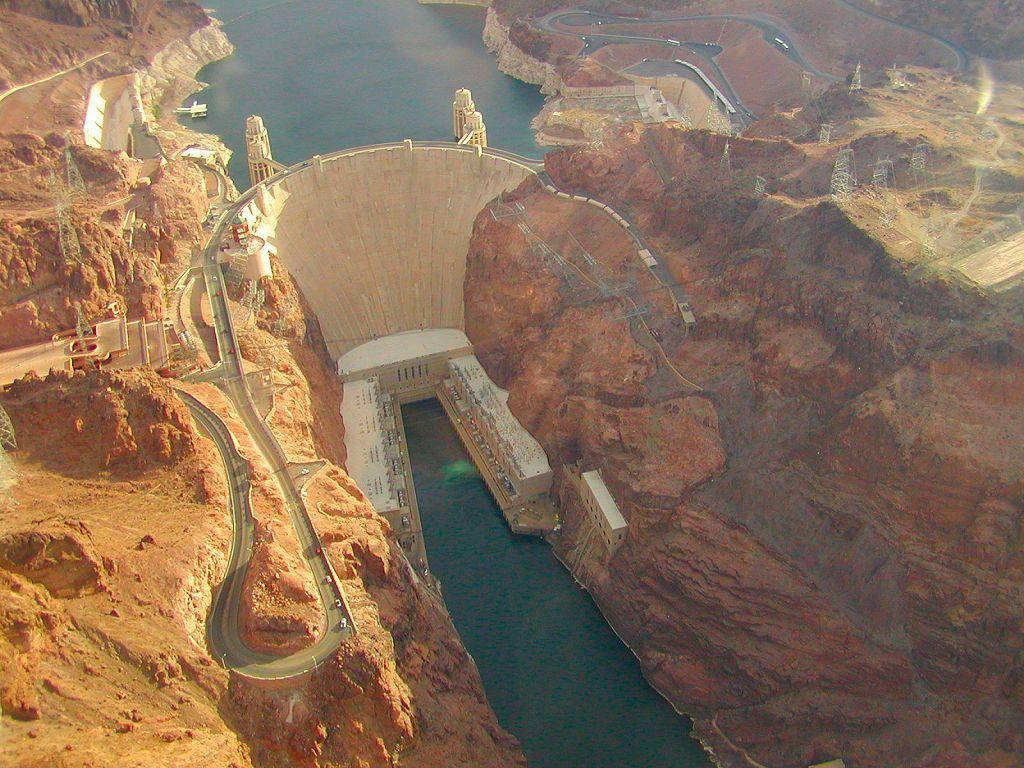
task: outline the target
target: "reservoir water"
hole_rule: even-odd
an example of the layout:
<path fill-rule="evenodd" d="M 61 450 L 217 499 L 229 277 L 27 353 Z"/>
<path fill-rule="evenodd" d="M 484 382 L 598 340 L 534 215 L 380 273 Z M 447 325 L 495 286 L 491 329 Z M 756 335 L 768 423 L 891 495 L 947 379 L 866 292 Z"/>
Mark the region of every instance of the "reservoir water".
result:
<path fill-rule="evenodd" d="M 542 540 L 512 535 L 436 399 L 402 407 L 429 561 L 442 586 L 445 601 L 467 649 L 477 662 L 486 692 L 502 726 L 519 738 L 531 768 L 687 768 L 710 765 L 700 746 L 688 736 L 690 721 L 677 715 L 643 680 L 636 660 L 612 632 L 586 592 L 579 589 Z"/>
<path fill-rule="evenodd" d="M 444 596 L 463 641 L 476 660 L 488 697 L 502 725 L 520 740 L 532 768 L 705 768 L 710 763 L 689 735 L 690 720 L 678 716 L 644 681 L 634 658 L 610 630 L 588 595 L 577 587 L 543 541 L 512 536 L 436 400 L 407 406 L 404 413 L 429 560 L 443 586 Z M 234 56 L 206 67 L 198 76 L 211 86 L 194 98 L 209 103 L 209 118 L 192 122 L 197 129 L 217 133 L 235 153 L 230 172 L 240 190 L 248 187 L 243 134 L 246 115 L 260 113 L 268 126 L 275 158 L 287 164 L 346 147 L 406 138 L 449 139 L 453 89 L 469 86 L 486 120 L 490 142 L 500 148 L 540 158 L 528 124 L 543 104 L 538 90 L 501 74 L 480 40 L 484 12 L 477 8 L 419 5 L 413 0 L 293 0 L 253 3 L 248 0 L 221 0 L 213 7 L 236 49 Z"/>
<path fill-rule="evenodd" d="M 248 0 L 219 0 L 213 7 L 235 49 L 235 55 L 205 67 L 197 77 L 211 86 L 191 98 L 209 104 L 209 117 L 192 122 L 196 129 L 218 134 L 235 154 L 229 171 L 239 189 L 248 187 L 244 147 L 244 122 L 248 114 L 261 114 L 268 129 L 275 159 L 288 165 L 318 154 L 354 146 L 406 138 L 451 140 L 451 103 L 456 87 L 469 87 L 487 125 L 489 143 L 503 149 L 536 158 L 543 156 L 528 127 L 544 101 L 537 88 L 501 74 L 480 39 L 485 10 L 478 8 L 420 5 L 413 0 L 291 0 L 285 2 L 253 3 Z"/>

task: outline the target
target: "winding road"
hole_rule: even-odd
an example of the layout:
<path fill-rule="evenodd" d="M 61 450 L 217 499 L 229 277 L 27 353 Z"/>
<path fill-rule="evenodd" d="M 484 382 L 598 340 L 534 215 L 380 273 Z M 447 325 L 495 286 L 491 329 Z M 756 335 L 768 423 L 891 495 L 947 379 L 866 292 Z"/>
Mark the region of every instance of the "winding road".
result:
<path fill-rule="evenodd" d="M 748 121 L 756 117 L 742 102 L 725 73 L 716 62 L 709 43 L 682 41 L 666 38 L 597 31 L 593 28 L 600 25 L 627 25 L 689 22 L 700 21 L 736 21 L 756 26 L 776 51 L 790 59 L 807 72 L 828 82 L 841 82 L 843 78 L 817 68 L 805 58 L 786 31 L 774 20 L 761 14 L 705 14 L 651 18 L 624 17 L 582 10 L 558 10 L 532 20 L 532 24 L 540 31 L 577 37 L 584 42 L 584 51 L 590 50 L 592 41 L 607 42 L 630 42 L 664 44 L 674 50 L 685 49 L 699 57 L 712 72 L 744 120 Z M 927 37 L 948 51 L 955 60 L 954 71 L 963 71 L 969 66 L 970 56 L 964 49 L 949 40 L 921 28 L 895 20 L 862 8 L 849 0 L 835 0 L 839 5 L 870 18 Z M 657 62 L 667 68 L 680 67 L 685 77 L 689 74 L 683 66 L 669 60 Z M 573 31 L 573 27 L 587 27 L 586 33 Z"/>
<path fill-rule="evenodd" d="M 232 519 L 232 537 L 230 553 L 223 583 L 217 593 L 207 621 L 207 635 L 213 654 L 224 666 L 250 678 L 268 680 L 286 678 L 305 673 L 330 656 L 352 630 L 339 627 L 339 617 L 333 616 L 324 635 L 317 644 L 298 653 L 283 657 L 254 651 L 246 646 L 239 633 L 242 590 L 253 547 L 253 520 L 250 497 L 251 480 L 247 462 L 239 453 L 229 430 L 220 417 L 190 394 L 176 389 L 177 395 L 185 402 L 199 426 L 215 443 L 223 463 L 229 491 L 229 503 Z M 314 574 L 326 578 L 314 568 Z"/>
<path fill-rule="evenodd" d="M 214 440 L 222 457 L 229 486 L 233 533 L 228 567 L 207 623 L 208 637 L 211 647 L 224 666 L 248 677 L 267 680 L 287 678 L 307 673 L 333 654 L 342 643 L 355 632 L 355 626 L 340 583 L 322 546 L 291 472 L 286 455 L 273 433 L 259 415 L 246 382 L 226 296 L 224 276 L 217 259 L 219 245 L 238 208 L 233 207 L 221 215 L 202 254 L 202 270 L 210 303 L 222 376 L 217 383 L 229 398 L 257 449 L 263 457 L 280 490 L 304 558 L 315 581 L 326 622 L 326 630 L 316 645 L 287 656 L 274 656 L 249 649 L 241 638 L 239 627 L 239 603 L 253 544 L 251 507 L 249 501 L 250 478 L 247 467 L 239 455 L 227 427 L 219 417 L 193 397 L 180 393 L 199 424 Z"/>

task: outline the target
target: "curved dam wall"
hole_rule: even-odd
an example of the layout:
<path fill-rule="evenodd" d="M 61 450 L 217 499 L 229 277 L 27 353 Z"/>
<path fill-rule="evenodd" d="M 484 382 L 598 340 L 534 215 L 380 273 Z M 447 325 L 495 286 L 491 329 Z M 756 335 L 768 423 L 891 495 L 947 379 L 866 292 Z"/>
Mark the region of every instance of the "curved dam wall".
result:
<path fill-rule="evenodd" d="M 369 340 L 399 332 L 427 328 L 463 328 L 463 286 L 466 258 L 474 219 L 489 201 L 535 174 L 529 167 L 505 156 L 453 146 L 411 146 L 402 144 L 351 151 L 313 159 L 264 182 L 241 212 L 256 233 L 266 239 L 301 288 L 319 320 L 329 350 L 335 358 Z"/>

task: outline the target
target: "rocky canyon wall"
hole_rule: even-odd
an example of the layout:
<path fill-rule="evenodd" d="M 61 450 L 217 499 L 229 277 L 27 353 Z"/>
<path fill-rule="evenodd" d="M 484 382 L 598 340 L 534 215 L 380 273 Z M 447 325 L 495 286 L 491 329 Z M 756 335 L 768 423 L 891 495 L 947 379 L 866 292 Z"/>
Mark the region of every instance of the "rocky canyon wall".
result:
<path fill-rule="evenodd" d="M 692 297 L 699 325 L 687 335 L 668 302 L 653 301 L 643 329 L 627 323 L 625 304 L 590 291 L 538 256 L 514 223 L 480 215 L 471 246 L 465 293 L 467 330 L 485 367 L 510 394 L 510 405 L 556 462 L 601 469 L 630 523 L 627 539 L 614 555 L 595 545 L 569 482 L 557 481 L 566 516 L 557 548 L 594 595 L 614 627 L 638 655 L 648 678 L 679 708 L 695 715 L 698 732 L 727 765 L 804 765 L 841 756 L 851 765 L 995 766 L 1024 764 L 1024 669 L 1020 628 L 1024 619 L 1022 527 L 1022 330 L 1016 301 L 991 301 L 940 278 L 912 281 L 876 240 L 831 203 L 807 193 L 825 168 L 788 141 L 731 140 L 744 171 L 724 179 L 718 171 L 722 137 L 665 126 L 624 130 L 614 143 L 547 155 L 547 169 L 560 188 L 601 199 L 631 216 Z M 571 229 L 598 265 L 588 266 L 575 247 L 560 251 L 584 271 L 618 279 L 622 260 L 593 247 L 571 212 L 556 213 L 543 190 L 520 188 L 526 218 L 543 233 Z M 770 170 L 785 195 L 756 198 L 747 177 Z"/>

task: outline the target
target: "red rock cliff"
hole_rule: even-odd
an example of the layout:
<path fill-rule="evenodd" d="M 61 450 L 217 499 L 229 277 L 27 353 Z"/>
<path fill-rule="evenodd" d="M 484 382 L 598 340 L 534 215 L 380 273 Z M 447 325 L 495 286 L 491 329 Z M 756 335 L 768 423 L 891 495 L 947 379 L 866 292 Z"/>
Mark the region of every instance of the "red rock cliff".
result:
<path fill-rule="evenodd" d="M 556 480 L 567 515 L 558 548 L 588 586 L 618 632 L 637 653 L 650 680 L 681 709 L 694 713 L 698 730 L 728 765 L 804 765 L 842 755 L 849 765 L 1024 765 L 1022 640 L 1024 555 L 1021 544 L 1024 445 L 1022 323 L 1014 300 L 988 301 L 943 281 L 915 282 L 887 256 L 886 249 L 832 204 L 811 195 L 829 169 L 787 142 L 733 139 L 732 152 L 744 171 L 724 178 L 717 170 L 723 137 L 661 127 L 625 131 L 613 145 L 548 154 L 547 169 L 559 187 L 605 201 L 631 216 L 691 296 L 699 326 L 687 336 L 668 304 L 637 277 L 626 292 L 647 306 L 643 324 L 625 321 L 628 305 L 588 286 L 582 276 L 623 284 L 622 250 L 602 248 L 587 211 L 529 186 L 518 191 L 532 229 L 569 262 L 568 270 L 543 256 L 510 219 L 477 218 L 466 280 L 466 325 L 484 365 L 510 393 L 510 405 L 557 462 L 600 467 L 631 525 L 627 539 L 614 556 L 594 548 L 568 482 Z M 785 195 L 754 198 L 747 183 L 756 172 L 775 179 Z"/>

